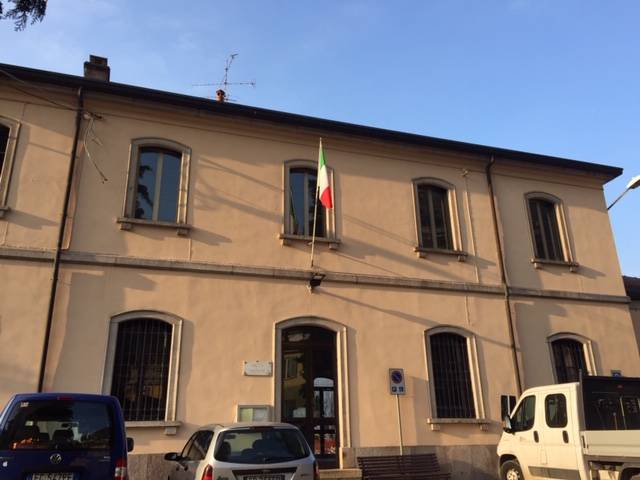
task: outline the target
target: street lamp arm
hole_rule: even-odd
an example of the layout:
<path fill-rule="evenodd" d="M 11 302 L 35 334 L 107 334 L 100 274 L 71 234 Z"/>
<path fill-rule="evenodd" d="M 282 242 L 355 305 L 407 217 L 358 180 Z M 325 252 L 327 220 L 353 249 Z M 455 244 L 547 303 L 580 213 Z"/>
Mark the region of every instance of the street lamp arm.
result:
<path fill-rule="evenodd" d="M 626 188 L 611 204 L 607 207 L 607 210 L 610 210 L 630 189 L 631 188 Z"/>

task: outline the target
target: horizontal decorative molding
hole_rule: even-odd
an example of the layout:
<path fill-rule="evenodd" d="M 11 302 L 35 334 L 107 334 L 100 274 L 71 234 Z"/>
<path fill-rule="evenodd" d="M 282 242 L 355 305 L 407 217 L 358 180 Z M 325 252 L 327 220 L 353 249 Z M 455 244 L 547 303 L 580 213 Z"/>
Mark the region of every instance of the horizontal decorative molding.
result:
<path fill-rule="evenodd" d="M 27 249 L 10 247 L 0 247 L 0 259 L 19 260 L 25 260 L 35 262 L 53 262 L 56 253 L 52 250 Z"/>
<path fill-rule="evenodd" d="M 606 303 L 614 303 L 629 304 L 631 299 L 627 296 L 622 296 L 602 294 L 596 294 L 576 292 L 552 290 L 534 289 L 515 287 L 510 287 L 510 293 L 512 296 L 525 297 L 532 297 L 582 301 Z"/>
<path fill-rule="evenodd" d="M 185 272 L 234 275 L 291 280 L 308 280 L 315 271 L 298 269 L 239 265 L 136 257 L 83 252 L 65 251 L 61 253 L 61 262 L 68 264 L 136 268 L 163 271 Z M 457 282 L 415 278 L 322 271 L 325 276 L 322 282 L 330 282 L 348 284 L 443 291 L 489 294 L 504 296 L 504 288 L 500 285 L 486 285 L 469 282 Z M 630 304 L 630 297 L 624 296 L 514 287 L 509 287 L 510 294 L 517 297 L 527 297 L 582 301 L 599 303 Z M 54 251 L 5 247 L 0 247 L 0 259 L 20 260 L 36 262 L 52 262 L 54 258 Z"/>

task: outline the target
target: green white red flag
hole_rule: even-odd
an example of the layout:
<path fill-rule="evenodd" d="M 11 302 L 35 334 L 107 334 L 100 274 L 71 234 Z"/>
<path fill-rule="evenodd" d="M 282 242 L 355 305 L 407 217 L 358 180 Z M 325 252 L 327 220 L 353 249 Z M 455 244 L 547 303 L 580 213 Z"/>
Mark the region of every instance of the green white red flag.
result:
<path fill-rule="evenodd" d="M 329 175 L 325 160 L 322 144 L 322 140 L 320 139 L 317 177 L 318 185 L 318 194 L 320 201 L 324 207 L 330 209 L 333 207 L 331 186 L 329 180 Z"/>

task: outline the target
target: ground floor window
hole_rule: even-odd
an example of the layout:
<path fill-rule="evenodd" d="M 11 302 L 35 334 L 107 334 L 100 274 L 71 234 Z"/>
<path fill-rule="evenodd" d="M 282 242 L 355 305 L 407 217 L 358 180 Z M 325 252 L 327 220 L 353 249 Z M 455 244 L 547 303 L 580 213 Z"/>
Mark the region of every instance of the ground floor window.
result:
<path fill-rule="evenodd" d="M 103 392 L 116 396 L 120 401 L 126 422 L 175 421 L 176 377 L 178 366 L 181 325 L 181 320 L 166 314 L 151 312 L 131 312 L 115 317 L 111 322 L 105 380 L 103 387 Z"/>

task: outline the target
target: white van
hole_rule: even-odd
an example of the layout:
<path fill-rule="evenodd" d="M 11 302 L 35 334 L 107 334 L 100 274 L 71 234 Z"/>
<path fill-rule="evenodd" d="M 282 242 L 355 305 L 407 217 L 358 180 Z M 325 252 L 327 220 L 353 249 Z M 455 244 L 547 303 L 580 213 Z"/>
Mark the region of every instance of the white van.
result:
<path fill-rule="evenodd" d="M 532 388 L 525 391 L 510 416 L 505 417 L 504 432 L 497 447 L 500 469 L 500 478 L 506 480 L 536 479 L 627 480 L 640 476 L 640 378 L 606 377 L 584 377 L 581 382 L 562 384 Z"/>

